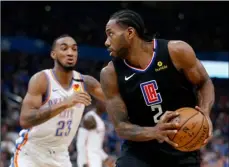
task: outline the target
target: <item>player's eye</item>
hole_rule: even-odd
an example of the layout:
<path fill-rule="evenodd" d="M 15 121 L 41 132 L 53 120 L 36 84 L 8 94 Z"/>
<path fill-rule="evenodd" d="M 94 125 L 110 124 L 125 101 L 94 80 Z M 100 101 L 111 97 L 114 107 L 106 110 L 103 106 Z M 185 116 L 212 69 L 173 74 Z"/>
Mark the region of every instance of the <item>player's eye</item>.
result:
<path fill-rule="evenodd" d="M 64 51 L 68 49 L 67 48 L 66 46 L 62 46 L 61 49 L 62 50 Z"/>
<path fill-rule="evenodd" d="M 113 35 L 113 33 L 111 32 L 109 32 L 109 36 L 112 37 Z"/>

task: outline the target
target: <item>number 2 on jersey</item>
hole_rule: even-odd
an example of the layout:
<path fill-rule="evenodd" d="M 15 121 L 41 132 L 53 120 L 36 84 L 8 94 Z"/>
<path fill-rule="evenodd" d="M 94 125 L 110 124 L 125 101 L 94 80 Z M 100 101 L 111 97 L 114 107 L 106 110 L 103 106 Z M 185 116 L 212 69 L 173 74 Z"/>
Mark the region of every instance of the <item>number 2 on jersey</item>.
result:
<path fill-rule="evenodd" d="M 161 105 L 152 105 L 151 108 L 152 112 L 156 112 L 158 113 L 154 115 L 153 118 L 155 123 L 159 123 L 157 122 L 161 119 L 159 118 L 163 113 L 163 111 Z"/>
<path fill-rule="evenodd" d="M 72 120 L 65 121 L 61 120 L 63 121 L 60 121 L 57 123 L 58 127 L 56 131 L 56 136 L 68 136 L 71 130 L 71 128 Z"/>

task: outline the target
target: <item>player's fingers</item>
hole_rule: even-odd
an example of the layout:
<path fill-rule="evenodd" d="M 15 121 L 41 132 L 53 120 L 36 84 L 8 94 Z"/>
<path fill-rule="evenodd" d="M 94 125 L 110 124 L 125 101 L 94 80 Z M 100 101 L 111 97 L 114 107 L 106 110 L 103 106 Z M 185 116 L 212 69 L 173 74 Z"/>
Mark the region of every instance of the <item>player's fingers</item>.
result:
<path fill-rule="evenodd" d="M 180 115 L 179 114 L 178 112 L 171 112 L 173 113 L 169 113 L 164 116 L 163 121 L 164 122 L 168 122 L 172 119 Z"/>
<path fill-rule="evenodd" d="M 163 121 L 164 121 L 166 115 L 168 115 L 172 113 L 172 111 L 167 111 L 161 116 L 160 120 Z"/>
<path fill-rule="evenodd" d="M 86 92 L 82 92 L 77 95 L 78 96 L 83 97 L 88 99 L 91 100 L 91 96 L 87 93 Z"/>
<path fill-rule="evenodd" d="M 84 96 L 80 96 L 75 99 L 80 99 L 86 101 L 91 102 L 91 98 L 89 98 Z"/>
<path fill-rule="evenodd" d="M 213 135 L 211 133 L 207 139 L 206 138 L 203 144 L 204 145 L 205 145 L 212 139 Z"/>
<path fill-rule="evenodd" d="M 206 116 L 207 122 L 208 120 L 209 128 L 209 136 L 213 136 L 212 135 L 213 131 L 212 133 L 213 129 L 213 125 L 211 121 L 209 116 Z"/>
<path fill-rule="evenodd" d="M 167 129 L 171 130 L 179 128 L 179 124 L 177 123 L 165 123 L 161 125 L 161 127 L 163 130 L 167 130 Z"/>
<path fill-rule="evenodd" d="M 207 139 L 205 139 L 203 143 L 203 145 L 206 145 L 207 144 L 209 140 Z"/>
<path fill-rule="evenodd" d="M 213 129 L 213 126 L 209 116 L 207 115 L 205 115 L 205 117 L 207 120 L 209 127 L 208 140 L 206 140 L 207 143 L 209 139 L 210 140 L 212 138 L 213 132 L 212 133 Z"/>
<path fill-rule="evenodd" d="M 75 99 L 74 103 L 81 103 L 86 105 L 87 106 L 91 104 L 91 101 L 84 98 L 77 97 L 79 98 Z"/>
<path fill-rule="evenodd" d="M 179 131 L 175 130 L 166 130 L 160 133 L 162 134 L 162 135 L 167 137 L 169 135 L 174 135 Z"/>
<path fill-rule="evenodd" d="M 198 106 L 195 106 L 195 109 L 200 112 L 204 115 L 207 116 L 205 112 Z"/>
<path fill-rule="evenodd" d="M 201 108 L 199 106 L 195 106 L 195 109 L 199 111 L 201 111 Z"/>
<path fill-rule="evenodd" d="M 87 106 L 91 104 L 91 101 L 89 100 L 83 99 L 84 104 Z"/>
<path fill-rule="evenodd" d="M 172 141 L 167 137 L 165 137 L 164 141 L 166 141 L 166 142 L 174 147 L 178 147 L 178 144 Z"/>
<path fill-rule="evenodd" d="M 77 99 L 73 101 L 73 103 L 78 104 L 78 103 L 82 104 L 86 103 L 81 99 Z"/>
<path fill-rule="evenodd" d="M 75 97 L 77 100 L 79 98 L 84 99 L 88 101 L 91 101 L 91 97 L 87 95 L 83 94 L 80 94 Z"/>

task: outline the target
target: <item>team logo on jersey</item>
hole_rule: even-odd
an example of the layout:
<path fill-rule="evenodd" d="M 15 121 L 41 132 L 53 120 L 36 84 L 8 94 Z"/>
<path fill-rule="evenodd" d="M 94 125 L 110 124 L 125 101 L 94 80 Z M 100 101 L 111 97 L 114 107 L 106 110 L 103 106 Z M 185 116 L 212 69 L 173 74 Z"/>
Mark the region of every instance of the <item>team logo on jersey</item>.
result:
<path fill-rule="evenodd" d="M 143 96 L 147 106 L 149 106 L 161 103 L 162 101 L 162 99 L 160 93 L 157 93 L 158 88 L 156 80 L 152 80 L 152 81 L 145 82 L 140 84 L 140 87 L 143 94 Z"/>
<path fill-rule="evenodd" d="M 162 65 L 164 64 L 160 61 L 158 61 L 157 64 L 158 68 L 155 68 L 155 72 L 156 72 L 167 69 L 169 67 L 166 65 Z"/>
<path fill-rule="evenodd" d="M 75 84 L 73 85 L 73 89 L 75 92 L 79 92 L 81 89 L 80 90 L 80 85 L 79 84 Z"/>

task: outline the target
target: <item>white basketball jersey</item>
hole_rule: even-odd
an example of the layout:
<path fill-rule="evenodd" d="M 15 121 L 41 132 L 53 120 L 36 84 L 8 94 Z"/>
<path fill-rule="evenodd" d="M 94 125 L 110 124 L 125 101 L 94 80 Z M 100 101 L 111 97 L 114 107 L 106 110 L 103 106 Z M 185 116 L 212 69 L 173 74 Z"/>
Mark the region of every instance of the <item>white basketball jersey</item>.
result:
<path fill-rule="evenodd" d="M 105 125 L 103 121 L 100 117 L 100 116 L 96 114 L 96 112 L 92 110 L 85 114 L 84 118 L 83 119 L 89 116 L 93 116 L 96 122 L 96 128 L 92 130 L 88 130 L 82 127 L 80 127 L 78 132 L 77 139 L 77 149 L 80 156 L 79 158 L 83 160 L 85 156 L 85 158 L 93 154 L 95 154 L 101 158 L 102 160 L 106 159 L 108 155 L 104 152 L 103 148 L 103 144 L 105 133 Z"/>
<path fill-rule="evenodd" d="M 72 141 L 75 135 L 81 120 L 85 105 L 81 104 L 78 104 L 73 107 L 61 112 L 60 114 L 41 124 L 33 127 L 29 129 L 26 135 L 28 141 L 39 146 L 51 148 L 50 147 L 56 148 L 54 147 L 62 148 L 66 150 Z M 80 91 L 85 91 L 84 85 L 82 82 L 78 82 L 73 80 L 72 81 L 71 85 L 68 90 L 64 89 L 57 80 L 52 70 L 48 69 L 49 70 L 44 70 L 48 80 L 48 92 L 47 99 L 41 107 L 41 109 L 49 106 L 50 105 L 54 105 L 61 102 L 66 98 L 70 96 L 75 92 Z M 80 73 L 73 71 L 73 78 L 78 79 L 82 78 Z"/>
<path fill-rule="evenodd" d="M 92 110 L 87 113 L 86 113 L 84 117 L 87 118 L 89 116 L 93 116 L 96 122 L 96 129 L 90 130 L 88 134 L 87 145 L 87 147 L 91 150 L 97 150 L 102 148 L 105 132 L 105 125 L 103 121 L 95 112 L 95 111 Z"/>

